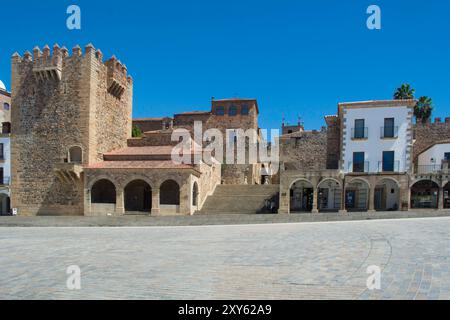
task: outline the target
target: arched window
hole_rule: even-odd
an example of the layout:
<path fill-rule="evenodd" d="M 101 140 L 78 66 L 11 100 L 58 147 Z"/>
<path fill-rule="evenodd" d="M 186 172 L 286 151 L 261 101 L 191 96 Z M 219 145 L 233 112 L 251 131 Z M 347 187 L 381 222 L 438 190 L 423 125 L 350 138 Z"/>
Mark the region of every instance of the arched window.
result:
<path fill-rule="evenodd" d="M 192 204 L 193 206 L 197 206 L 198 204 L 198 194 L 199 196 L 198 185 L 196 181 L 193 186 L 193 193 Z"/>
<path fill-rule="evenodd" d="M 161 184 L 160 189 L 160 204 L 163 205 L 179 205 L 180 203 L 180 188 L 177 182 L 176 182 L 172 180 L 168 180 Z"/>
<path fill-rule="evenodd" d="M 4 110 L 9 111 L 10 110 L 10 106 L 9 103 L 4 103 L 3 108 Z"/>
<path fill-rule="evenodd" d="M 142 180 L 136 180 L 131 182 L 126 186 L 124 190 L 125 210 L 131 212 L 146 212 L 150 213 L 152 205 L 152 193 L 151 186 L 146 182 Z"/>
<path fill-rule="evenodd" d="M 115 204 L 116 202 L 116 189 L 113 183 L 107 179 L 103 179 L 98 181 L 92 186 L 91 193 L 91 203 L 108 204 Z"/>
<path fill-rule="evenodd" d="M 72 163 L 81 163 L 82 161 L 82 151 L 81 147 L 77 146 L 76 146 L 69 148 L 69 162 Z"/>
<path fill-rule="evenodd" d="M 10 134 L 11 132 L 11 123 L 9 122 L 6 122 L 2 123 L 2 133 L 5 134 Z"/>

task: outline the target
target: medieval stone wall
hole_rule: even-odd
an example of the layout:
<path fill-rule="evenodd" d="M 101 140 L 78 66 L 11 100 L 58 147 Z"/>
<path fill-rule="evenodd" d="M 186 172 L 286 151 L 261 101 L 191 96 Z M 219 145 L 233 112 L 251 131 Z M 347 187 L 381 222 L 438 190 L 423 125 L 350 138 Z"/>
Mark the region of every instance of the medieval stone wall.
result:
<path fill-rule="evenodd" d="M 283 136 L 280 139 L 280 162 L 284 163 L 286 170 L 323 170 L 327 168 L 327 150 L 328 136 L 326 131 L 305 131 Z"/>
<path fill-rule="evenodd" d="M 52 56 L 47 46 L 42 53 L 37 47 L 33 52 L 33 56 L 27 52 L 22 58 L 16 53 L 12 59 L 12 105 L 12 121 L 13 132 L 11 140 L 12 162 L 12 207 L 18 208 L 20 215 L 48 214 L 54 212 L 69 214 L 83 214 L 83 195 L 82 184 L 62 182 L 55 174 L 55 165 L 67 161 L 69 149 L 74 146 L 82 147 L 83 153 L 83 166 L 101 160 L 101 154 L 126 145 L 127 137 L 131 136 L 131 81 L 123 74 L 124 79 L 118 79 L 127 85 L 120 102 L 116 97 L 112 98 L 107 90 L 106 68 L 101 61 L 102 56 L 100 51 L 95 52 L 92 46 L 87 46 L 84 56 L 78 46 L 74 48 L 71 57 L 66 49 L 55 45 Z"/>
<path fill-rule="evenodd" d="M 415 142 L 413 148 L 413 161 L 417 160 L 418 156 L 426 149 L 433 144 L 437 142 L 450 139 L 450 117 L 444 121 L 446 122 L 436 121 L 433 123 L 428 123 L 424 124 L 420 123 L 414 125 L 414 136 Z"/>

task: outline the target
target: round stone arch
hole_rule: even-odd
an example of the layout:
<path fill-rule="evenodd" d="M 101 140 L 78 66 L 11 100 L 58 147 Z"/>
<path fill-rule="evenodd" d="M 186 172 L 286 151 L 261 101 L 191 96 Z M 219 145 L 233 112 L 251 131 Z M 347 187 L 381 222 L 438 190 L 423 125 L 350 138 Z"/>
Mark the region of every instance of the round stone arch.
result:
<path fill-rule="evenodd" d="M 117 204 L 117 197 L 118 191 L 117 184 L 111 179 L 107 177 L 100 177 L 92 181 L 91 182 L 89 188 L 88 187 L 89 193 L 89 204 Z M 112 189 L 106 188 L 103 184 L 102 187 L 96 188 L 96 184 L 103 182 L 103 180 L 106 184 L 106 186 L 112 186 Z"/>
<path fill-rule="evenodd" d="M 151 179 L 148 176 L 144 175 L 136 174 L 134 174 L 129 176 L 127 175 L 126 179 L 120 182 L 119 186 L 122 191 L 126 187 L 132 182 L 137 180 L 141 180 L 147 183 L 152 189 L 156 186 L 159 186 Z"/>
<path fill-rule="evenodd" d="M 316 190 L 315 184 L 311 181 L 305 178 L 294 178 L 291 183 L 287 191 L 288 207 L 290 213 L 300 213 L 311 212 L 314 208 L 314 193 Z M 300 187 L 294 186 L 298 183 L 304 183 L 308 187 Z"/>
<path fill-rule="evenodd" d="M 335 178 L 330 177 L 328 178 L 324 178 L 318 183 L 317 188 L 318 190 L 325 182 L 332 181 L 338 184 L 338 186 L 342 188 L 342 182 Z"/>
<path fill-rule="evenodd" d="M 437 179 L 433 177 L 422 177 L 424 178 L 420 178 L 412 180 L 410 184 L 410 188 L 414 186 L 416 184 L 423 181 L 431 181 L 435 183 L 440 187 L 442 187 L 442 186 L 441 182 Z M 450 181 L 450 180 L 448 181 L 449 183 Z"/>
<path fill-rule="evenodd" d="M 337 212 L 341 209 L 342 197 L 342 187 L 343 183 L 337 179 L 332 177 L 326 177 L 321 180 L 317 185 L 317 195 L 318 193 L 317 205 L 319 212 Z"/>
<path fill-rule="evenodd" d="M 99 181 L 102 180 L 108 180 L 116 187 L 116 193 L 118 189 L 119 190 L 120 185 L 117 181 L 117 180 L 112 177 L 112 176 L 104 174 L 100 174 L 102 175 L 96 175 L 91 177 L 91 179 L 89 179 L 89 183 L 87 185 L 87 189 L 92 189 L 93 185 Z"/>
<path fill-rule="evenodd" d="M 366 179 L 359 177 L 355 177 L 345 182 L 344 193 L 344 199 L 345 209 L 348 211 L 364 212 L 369 210 L 370 205 L 369 203 L 370 193 L 372 189 L 371 183 Z M 352 184 L 362 183 L 366 188 L 357 188 L 359 187 L 352 188 Z"/>
<path fill-rule="evenodd" d="M 401 196 L 400 197 L 401 189 L 401 183 L 396 179 L 392 177 L 380 177 L 375 183 L 373 193 L 374 191 L 373 200 L 374 201 L 373 208 L 377 211 L 397 211 L 402 209 Z"/>
<path fill-rule="evenodd" d="M 410 186 L 411 209 L 439 209 L 439 197 L 441 196 L 441 192 L 443 192 L 442 187 L 440 183 L 434 179 L 421 178 L 416 180 L 412 182 Z M 431 182 L 431 186 L 424 185 L 420 185 L 427 182 Z"/>
<path fill-rule="evenodd" d="M 162 182 L 159 186 L 160 205 L 176 205 L 180 206 L 181 204 L 181 194 L 182 184 L 181 184 L 175 179 L 168 177 L 167 179 Z"/>
<path fill-rule="evenodd" d="M 315 184 L 310 180 L 309 180 L 306 178 L 293 178 L 288 188 L 289 191 L 293 186 L 295 183 L 300 182 L 305 182 L 311 184 L 315 189 Z"/>
<path fill-rule="evenodd" d="M 359 177 L 355 177 L 348 180 L 346 180 L 345 183 L 345 187 L 346 187 L 351 184 L 359 182 L 366 184 L 369 190 L 373 187 L 372 186 L 370 182 L 367 179 Z"/>

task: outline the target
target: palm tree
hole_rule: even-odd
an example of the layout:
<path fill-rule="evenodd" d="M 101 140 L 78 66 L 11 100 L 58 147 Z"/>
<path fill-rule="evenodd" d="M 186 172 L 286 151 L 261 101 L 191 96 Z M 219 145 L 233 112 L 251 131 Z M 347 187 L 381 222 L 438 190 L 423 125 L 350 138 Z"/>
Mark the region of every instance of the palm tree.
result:
<path fill-rule="evenodd" d="M 423 97 L 420 97 L 414 109 L 414 114 L 417 120 L 417 121 L 421 121 L 423 123 L 427 123 L 428 121 L 431 117 L 433 109 L 433 103 L 431 98 L 426 96 L 421 96 Z"/>
<path fill-rule="evenodd" d="M 137 137 L 141 137 L 142 135 L 142 130 L 138 127 L 134 125 L 133 124 L 132 131 L 132 136 L 133 138 Z"/>
<path fill-rule="evenodd" d="M 414 97 L 415 89 L 414 89 L 408 84 L 402 84 L 401 87 L 397 88 L 394 94 L 394 99 L 397 100 L 401 100 L 414 99 Z"/>

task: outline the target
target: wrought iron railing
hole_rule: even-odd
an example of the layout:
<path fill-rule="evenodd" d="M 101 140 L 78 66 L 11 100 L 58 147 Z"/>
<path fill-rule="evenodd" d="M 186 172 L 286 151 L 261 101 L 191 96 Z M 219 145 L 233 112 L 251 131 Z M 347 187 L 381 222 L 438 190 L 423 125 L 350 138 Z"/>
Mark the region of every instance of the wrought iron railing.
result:
<path fill-rule="evenodd" d="M 442 171 L 442 165 L 432 164 L 434 165 L 418 165 L 416 168 L 415 173 L 418 174 L 429 174 L 438 173 Z"/>
<path fill-rule="evenodd" d="M 378 172 L 380 173 L 399 172 L 400 172 L 400 161 L 388 161 L 382 162 L 384 161 L 379 161 L 378 164 Z"/>
<path fill-rule="evenodd" d="M 364 162 L 351 162 L 350 161 L 348 170 L 349 172 L 358 173 L 368 173 L 370 168 L 370 162 L 366 161 Z"/>
<path fill-rule="evenodd" d="M 392 138 L 397 138 L 398 136 L 398 126 L 391 126 L 389 127 L 381 127 L 380 131 L 380 135 L 381 139 Z"/>
<path fill-rule="evenodd" d="M 363 127 L 359 128 L 353 128 L 351 134 L 351 138 L 354 140 L 363 139 L 367 139 L 368 137 L 368 128 L 366 127 Z"/>

